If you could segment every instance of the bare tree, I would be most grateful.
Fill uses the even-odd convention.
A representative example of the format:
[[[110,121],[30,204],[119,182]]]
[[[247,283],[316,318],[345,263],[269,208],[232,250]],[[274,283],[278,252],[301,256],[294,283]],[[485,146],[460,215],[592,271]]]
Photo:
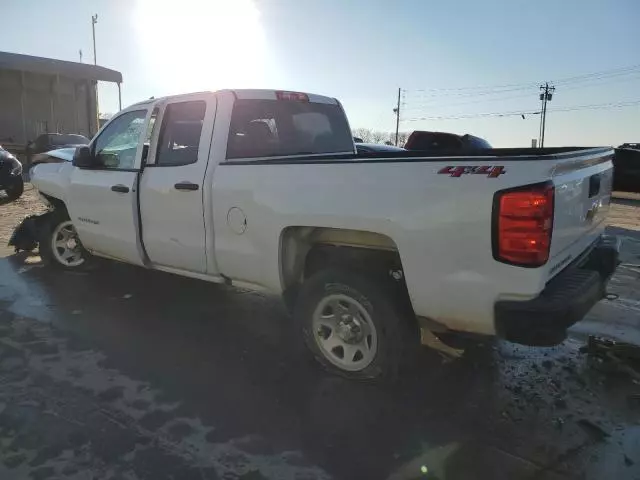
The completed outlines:
[[[389,136],[388,132],[377,131],[373,131],[375,132],[372,132],[372,139],[373,143],[377,143],[382,144],[389,138]]]
[[[354,130],[353,131],[353,136],[362,139],[363,142],[368,143],[372,142],[372,133],[373,133],[370,129],[364,128],[358,128]]]
[[[374,143],[395,145],[395,132],[376,131],[368,128],[358,128],[353,130],[353,136],[361,139],[365,143]],[[398,139],[398,146],[403,146],[407,141],[409,134],[408,132],[399,132]]]

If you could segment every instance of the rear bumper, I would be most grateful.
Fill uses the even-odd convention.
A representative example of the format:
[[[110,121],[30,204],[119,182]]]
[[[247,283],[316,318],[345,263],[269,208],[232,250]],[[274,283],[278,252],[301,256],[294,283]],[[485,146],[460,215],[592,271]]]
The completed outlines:
[[[529,301],[498,301],[495,305],[495,314],[496,330],[499,336],[509,341],[521,344],[537,346],[559,344],[566,338],[568,327],[581,320],[596,303],[605,296],[608,281],[618,265],[620,242],[616,237],[603,235],[587,255],[568,267],[549,282],[539,296]]]

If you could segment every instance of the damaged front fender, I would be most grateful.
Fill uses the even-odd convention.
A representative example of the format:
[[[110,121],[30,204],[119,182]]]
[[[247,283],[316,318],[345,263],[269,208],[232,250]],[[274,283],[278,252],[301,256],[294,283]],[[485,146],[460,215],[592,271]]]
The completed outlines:
[[[14,247],[16,253],[20,251],[33,251],[38,245],[40,235],[41,227],[53,212],[48,212],[38,215],[32,215],[25,218],[21,223],[16,226],[10,239],[8,245]]]

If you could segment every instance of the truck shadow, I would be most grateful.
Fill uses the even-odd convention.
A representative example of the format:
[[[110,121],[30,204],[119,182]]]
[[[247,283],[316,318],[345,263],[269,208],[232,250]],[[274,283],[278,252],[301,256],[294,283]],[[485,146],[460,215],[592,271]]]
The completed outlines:
[[[308,458],[340,478],[384,478],[395,471],[399,478],[417,478],[425,466],[436,479],[453,469],[461,474],[445,478],[518,478],[522,472],[532,473],[528,462],[511,466],[510,476],[474,477],[469,472],[500,472],[508,455],[499,453],[521,443],[514,454],[523,456],[537,444],[549,443],[546,429],[533,435],[529,427],[540,418],[527,419],[528,400],[524,399],[520,413],[505,410],[505,405],[529,389],[544,401],[546,388],[538,383],[540,368],[530,370],[531,365],[568,354],[565,346],[542,352],[495,345],[474,352],[465,358],[446,364],[432,351],[425,351],[412,370],[396,385],[380,386],[351,382],[325,374],[302,352],[294,325],[278,299],[267,295],[117,264],[89,274],[57,273],[44,268],[24,254],[0,260],[0,307],[12,314],[48,323],[56,334],[65,337],[71,348],[98,350],[106,356],[101,366],[150,383],[162,392],[164,400],[181,404],[177,410],[159,419],[150,414],[142,418],[149,428],[157,428],[176,417],[195,417],[216,428],[206,436],[212,444],[256,433],[269,442],[264,451],[303,450]],[[546,456],[563,447],[561,443],[544,451]],[[556,429],[548,418],[550,431]]]

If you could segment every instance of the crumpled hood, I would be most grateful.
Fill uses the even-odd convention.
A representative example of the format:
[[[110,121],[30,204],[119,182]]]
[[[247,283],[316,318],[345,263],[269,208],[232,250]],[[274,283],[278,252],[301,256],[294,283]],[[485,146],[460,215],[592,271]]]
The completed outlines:
[[[70,147],[61,148],[45,152],[44,155],[56,158],[69,162],[71,162],[76,150],[76,146]]]

